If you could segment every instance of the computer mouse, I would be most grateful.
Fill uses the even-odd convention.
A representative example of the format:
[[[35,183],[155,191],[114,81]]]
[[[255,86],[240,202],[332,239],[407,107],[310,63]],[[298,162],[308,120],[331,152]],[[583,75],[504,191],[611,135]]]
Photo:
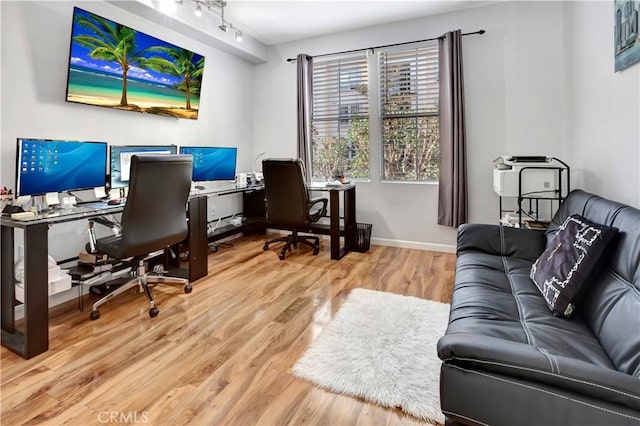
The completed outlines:
[[[107,202],[108,205],[116,205],[120,204],[120,200],[116,199],[112,199]]]

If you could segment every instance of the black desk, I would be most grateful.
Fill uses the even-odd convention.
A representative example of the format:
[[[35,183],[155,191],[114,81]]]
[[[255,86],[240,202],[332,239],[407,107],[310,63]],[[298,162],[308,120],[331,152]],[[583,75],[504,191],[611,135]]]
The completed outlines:
[[[67,210],[60,210],[50,213],[39,215],[36,219],[24,221],[14,220],[7,216],[0,217],[1,238],[0,315],[2,345],[26,359],[31,358],[48,350],[48,230],[51,225],[67,222],[90,219],[109,214],[120,213],[125,205],[106,206],[96,209],[83,205]],[[188,270],[181,274],[191,282],[206,276],[208,272],[207,263],[208,250],[207,243],[212,239],[218,239],[225,236],[223,232],[218,232],[214,235],[207,235],[207,196],[243,193],[245,216],[258,216],[241,227],[233,227],[234,233],[255,229],[257,225],[264,232],[266,228],[264,221],[264,186],[237,187],[233,185],[226,185],[194,192],[190,195],[188,203],[189,235],[186,242],[189,251]],[[24,229],[24,333],[16,330],[14,305],[15,293],[14,264],[14,228]],[[179,261],[176,259],[170,262],[174,266],[179,266]]]
[[[198,194],[220,196],[242,193],[242,214],[245,220],[240,226],[230,225],[222,226],[207,234],[208,243],[220,240],[239,233],[247,234],[252,233],[266,233],[266,213],[264,185],[251,185],[249,186],[238,186],[220,187],[212,189],[199,191]]]
[[[348,253],[354,244],[356,221],[356,200],[355,185],[352,183],[340,185],[320,187],[310,186],[311,191],[329,191],[330,213],[330,223],[328,231],[326,225],[316,224],[312,226],[313,233],[330,234],[331,255],[331,259],[338,260]],[[340,225],[340,196],[341,192],[343,196],[342,200],[344,211],[343,226]],[[344,244],[341,248],[340,241],[341,234],[344,238]]]
[[[48,350],[48,230],[50,225],[73,221],[90,219],[108,214],[119,213],[125,208],[122,204],[99,209],[93,209],[81,206],[76,208],[40,215],[36,219],[25,221],[13,220],[9,217],[0,217],[1,240],[0,315],[2,345],[26,359],[31,358]],[[188,203],[189,233],[188,245],[190,250],[188,279],[193,281],[207,275],[206,214],[206,197],[196,196],[190,198]],[[24,230],[24,332],[18,331],[15,326],[14,300],[15,296],[14,261],[14,232],[16,228]]]

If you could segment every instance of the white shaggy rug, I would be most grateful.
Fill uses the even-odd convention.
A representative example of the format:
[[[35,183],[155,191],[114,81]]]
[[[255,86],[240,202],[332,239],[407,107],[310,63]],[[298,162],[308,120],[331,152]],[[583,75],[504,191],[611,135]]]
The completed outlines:
[[[449,305],[424,299],[365,289],[353,289],[331,322],[292,369],[294,375],[328,390],[374,402],[386,407],[398,408],[420,419],[444,423],[444,416],[440,410],[439,389],[439,378],[441,362],[437,355],[436,346],[438,339],[444,334],[448,321]]]

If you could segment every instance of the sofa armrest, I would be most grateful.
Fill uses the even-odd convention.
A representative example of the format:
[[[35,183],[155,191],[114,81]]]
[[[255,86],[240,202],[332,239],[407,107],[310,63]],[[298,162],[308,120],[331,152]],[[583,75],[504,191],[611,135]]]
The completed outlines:
[[[545,233],[535,230],[523,229],[484,224],[463,224],[458,228],[457,243],[457,255],[467,251],[478,251],[493,255],[515,257],[532,261],[535,261],[541,253],[545,250],[547,241]]]
[[[492,337],[465,333],[452,333],[442,337],[437,344],[438,355],[445,363],[456,365],[479,371],[483,371],[563,389],[625,406],[635,410],[640,410],[640,391],[637,378],[617,371],[611,367],[597,365],[566,357],[548,354],[533,346]]]

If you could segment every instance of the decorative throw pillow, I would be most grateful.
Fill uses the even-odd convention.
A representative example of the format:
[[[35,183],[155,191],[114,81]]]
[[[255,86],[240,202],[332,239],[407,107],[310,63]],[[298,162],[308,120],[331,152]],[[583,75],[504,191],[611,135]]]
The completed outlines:
[[[596,224],[577,214],[567,218],[548,245],[546,249],[532,266],[530,276],[542,294],[554,315],[569,317],[575,308],[575,304],[600,259],[604,258],[607,247],[618,232],[617,228]]]

